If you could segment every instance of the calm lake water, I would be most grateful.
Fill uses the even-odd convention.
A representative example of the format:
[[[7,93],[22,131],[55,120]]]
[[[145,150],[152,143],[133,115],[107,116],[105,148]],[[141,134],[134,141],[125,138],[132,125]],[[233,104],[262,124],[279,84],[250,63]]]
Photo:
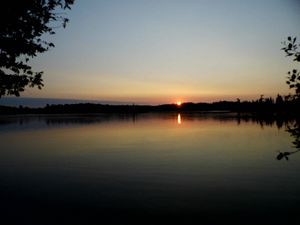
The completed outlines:
[[[292,143],[294,140],[286,130],[285,124],[280,122],[258,122],[254,119],[240,120],[230,114],[170,114],[109,115],[53,116],[0,117],[0,180],[1,220],[10,220],[9,224],[174,224],[300,224],[300,153],[296,152],[280,160],[276,158],[280,152],[292,152],[296,150]]]

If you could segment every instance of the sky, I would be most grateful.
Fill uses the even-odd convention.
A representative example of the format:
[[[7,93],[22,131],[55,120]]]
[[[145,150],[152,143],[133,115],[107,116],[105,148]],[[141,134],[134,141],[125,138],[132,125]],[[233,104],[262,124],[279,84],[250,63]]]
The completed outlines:
[[[71,10],[66,13],[70,21],[66,29],[58,28],[56,34],[46,38],[54,43],[56,47],[30,61],[36,71],[42,70],[45,87],[41,90],[29,88],[22,97],[103,100],[153,104],[170,103],[178,101],[187,102],[209,102],[219,100],[234,100],[238,98],[244,100],[257,99],[262,94],[272,96],[288,94],[290,91],[285,83],[287,70],[300,67],[281,51],[282,43],[289,36],[300,36],[300,1],[292,0],[146,0],[77,0]]]

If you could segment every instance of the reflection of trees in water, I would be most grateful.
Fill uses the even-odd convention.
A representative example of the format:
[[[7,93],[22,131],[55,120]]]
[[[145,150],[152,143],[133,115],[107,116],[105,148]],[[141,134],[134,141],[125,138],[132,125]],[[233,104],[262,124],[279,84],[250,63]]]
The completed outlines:
[[[291,155],[296,153],[300,151],[300,120],[298,119],[296,119],[296,120],[292,122],[287,124],[287,128],[286,131],[290,133],[290,136],[294,138],[293,142],[292,142],[296,150],[293,151],[279,152],[278,156],[277,154],[277,159],[280,160],[284,158],[287,160],[290,158],[287,158]]]
[[[101,114],[86,114],[78,115],[74,114],[58,115],[21,116],[0,117],[0,130],[4,131],[9,128],[11,130],[19,130],[21,126],[27,129],[45,129],[52,127],[73,126],[104,123],[115,123],[122,122],[126,123],[130,122],[137,123],[140,121],[152,121],[152,119],[156,119],[164,121],[169,120],[173,120],[175,115],[177,119],[176,122],[178,122],[177,113],[138,113],[134,114],[130,113],[119,114],[113,113],[105,113]],[[288,160],[290,155],[300,151],[300,118],[293,118],[285,116],[273,115],[273,114],[264,116],[262,115],[227,113],[219,113],[197,112],[190,113],[188,112],[182,112],[180,115],[180,120],[185,122],[213,120],[222,122],[226,127],[226,123],[236,122],[238,125],[246,123],[258,124],[261,128],[268,127],[276,127],[279,129],[286,129],[293,139],[293,144],[296,150],[280,152],[277,156],[278,160],[284,159]]]
[[[129,121],[134,123],[136,120],[136,115],[134,114],[97,114],[93,115],[75,115],[71,116],[67,115],[68,116],[47,117],[45,119],[47,126],[57,126],[82,125],[86,125],[100,123],[120,122],[124,121],[127,122]]]
[[[287,130],[294,139],[295,137],[295,141],[293,141],[293,145],[294,144],[296,148],[300,149],[300,119],[295,120],[291,125],[290,123],[287,127]]]
[[[279,153],[276,158],[278,159],[276,160],[280,160],[284,158],[287,160],[289,159],[288,156],[289,156],[300,151],[299,148],[298,150],[286,152],[279,152]]]
[[[267,116],[260,115],[254,116],[250,114],[251,115],[238,115],[237,120],[238,124],[245,122],[247,123],[249,122],[258,124],[262,128],[265,126],[271,126],[271,127],[275,126],[279,129],[281,129],[284,127],[285,127],[294,120],[293,118],[281,116],[271,115],[265,115]]]
[[[224,122],[236,120],[238,125],[245,123],[252,123],[260,125],[261,128],[267,127],[271,127],[275,126],[279,129],[285,128],[290,135],[293,139],[292,143],[296,149],[296,150],[289,151],[279,152],[277,156],[277,160],[285,159],[288,160],[291,155],[300,152],[300,118],[289,117],[285,116],[273,115],[274,114],[268,115],[258,115],[254,116],[250,114],[230,114],[230,113],[224,116],[224,114],[213,114],[212,116],[208,115],[208,117],[203,118],[210,118]],[[182,117],[185,117],[184,113]]]

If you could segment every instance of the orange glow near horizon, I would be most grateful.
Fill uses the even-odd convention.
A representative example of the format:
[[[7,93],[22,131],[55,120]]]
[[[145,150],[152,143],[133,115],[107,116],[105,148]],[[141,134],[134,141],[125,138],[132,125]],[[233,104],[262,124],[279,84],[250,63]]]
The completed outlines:
[[[181,106],[182,102],[181,104],[181,101],[178,101],[176,102],[177,106]]]

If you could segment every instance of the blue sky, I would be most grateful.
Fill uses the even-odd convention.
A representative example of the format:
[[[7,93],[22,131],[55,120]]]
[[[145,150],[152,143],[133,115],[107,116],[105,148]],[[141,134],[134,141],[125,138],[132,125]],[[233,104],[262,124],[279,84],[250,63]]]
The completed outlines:
[[[57,46],[34,59],[33,64],[35,69],[45,71],[44,77],[45,87],[41,90],[30,89],[23,94],[23,97],[68,98],[149,103],[155,104],[182,101],[212,101],[220,99],[250,99],[257,98],[262,94],[274,97],[277,93],[286,94],[290,91],[285,83],[286,72],[296,66],[280,49],[282,41],[289,35],[300,37],[300,2],[295,0],[179,0],[111,0],[107,1],[89,0],[77,0],[71,11],[67,12],[70,22],[66,29],[59,29],[56,34],[49,38]]]

